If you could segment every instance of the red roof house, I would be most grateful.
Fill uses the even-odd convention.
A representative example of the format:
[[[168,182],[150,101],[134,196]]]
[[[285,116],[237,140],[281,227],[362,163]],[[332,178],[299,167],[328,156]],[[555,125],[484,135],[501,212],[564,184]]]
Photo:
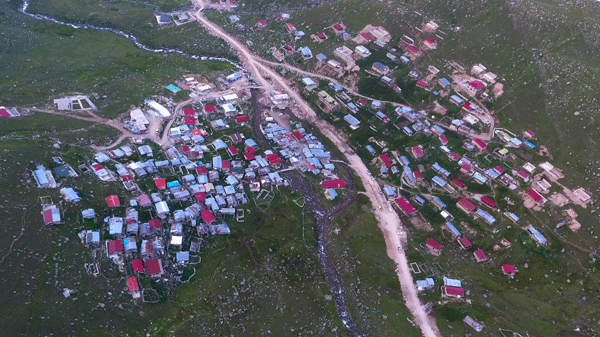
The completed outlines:
[[[449,286],[444,286],[444,294],[447,296],[461,298],[459,297],[464,297],[464,291],[462,288]]]
[[[249,116],[243,115],[239,115],[241,116],[236,116],[236,122],[238,123],[247,122],[249,120],[248,117]]]
[[[139,289],[139,287],[138,282],[136,277],[132,276],[132,277],[127,278],[127,285],[130,292],[138,291]],[[141,263],[141,260],[140,261]]]
[[[532,198],[535,202],[540,203],[544,200],[543,199],[542,196],[535,191],[536,190],[530,189],[526,191],[527,195]]]
[[[244,155],[247,160],[252,161],[250,160],[255,160],[255,158],[254,154],[250,152],[246,152]]]
[[[270,164],[277,164],[281,163],[281,158],[275,153],[271,154],[266,155],[267,158]]]
[[[416,180],[420,180],[421,178],[421,174],[417,171],[413,171],[413,176],[415,179]]]
[[[472,247],[472,243],[465,237],[461,237],[459,240],[459,243],[463,249],[467,249],[471,247]]]
[[[215,106],[211,105],[205,105],[204,107],[204,111],[207,112],[215,112],[216,110]]]
[[[205,192],[197,192],[195,195],[195,197],[197,202],[201,202],[205,200],[206,200],[206,196]]]
[[[133,272],[136,273],[142,272],[144,270],[143,265],[143,263],[141,259],[136,259],[132,261]]]
[[[196,113],[196,111],[192,108],[185,108],[187,109],[183,109],[184,115],[188,116],[191,115],[195,115]]]
[[[467,88],[468,89],[470,93],[474,94],[474,95],[479,93],[485,88],[485,84],[480,81],[475,80],[470,82],[469,81]]]
[[[265,20],[262,20],[258,21],[258,22],[256,26],[258,27],[256,28],[263,28],[267,25],[267,21]]]
[[[302,134],[300,132],[296,131],[297,132],[293,132],[292,135],[295,139],[299,141],[304,140],[304,138]]]
[[[485,149],[487,148],[487,144],[486,144],[480,139],[477,138],[472,141],[472,144],[479,148],[481,150]]]
[[[457,179],[454,179],[451,181],[453,185],[462,189],[466,188],[466,185],[464,183]]]
[[[391,164],[388,154],[384,154],[386,153],[382,154],[381,153],[380,157],[383,161],[384,162],[386,167],[389,168],[391,167]]]
[[[0,110],[0,117],[9,117],[11,116],[9,112],[5,109],[3,108],[1,109]]]
[[[123,241],[119,239],[115,240],[113,240],[108,242],[108,254],[110,255],[123,252]]]
[[[371,42],[375,40],[375,39],[370,33],[364,32],[366,33],[361,33],[360,36],[366,40],[366,41]]]
[[[343,32],[345,30],[344,26],[343,26],[340,24],[334,24],[333,27],[336,31],[341,32]]]
[[[420,55],[420,50],[416,46],[410,45],[412,46],[408,46],[408,48],[407,48],[409,52],[417,56]]]
[[[228,172],[230,170],[231,166],[231,164],[229,160],[222,160],[222,169],[224,172]]]
[[[450,152],[452,153],[448,154],[449,159],[453,160],[454,161],[459,161],[461,158],[461,156],[454,152]]]
[[[194,125],[196,124],[196,120],[194,116],[188,116],[184,117],[184,124],[189,125]]]
[[[145,265],[146,275],[151,276],[158,276],[162,275],[163,271],[162,262],[160,259],[150,259],[145,262]]]
[[[515,267],[513,265],[507,264],[503,264],[502,268],[504,275],[514,276],[516,273]]]
[[[57,218],[59,219],[55,219],[55,217],[53,213],[53,209],[49,208],[43,212],[44,218],[44,223],[47,225],[55,223],[60,221],[60,217]]]
[[[165,189],[166,187],[166,179],[164,178],[154,178],[154,182],[155,182],[157,188],[160,189]]]
[[[416,82],[416,86],[420,87],[420,88],[424,89],[428,87],[428,83],[424,81],[419,80]]]
[[[444,135],[439,135],[439,140],[441,141],[442,145],[447,145],[449,141],[448,140],[446,136]]]
[[[484,196],[482,198],[481,196],[481,201],[488,206],[492,208],[494,208],[496,206],[495,202],[488,198]]]
[[[428,48],[433,49],[437,48],[437,42],[436,42],[430,38],[426,38],[428,39],[425,39],[424,43]]]
[[[293,33],[296,32],[296,28],[290,23],[286,23],[286,26],[289,31]]]
[[[406,197],[402,197],[397,199],[396,200],[397,204],[399,205],[401,209],[406,215],[410,215],[417,212],[416,208],[414,207]]]
[[[201,217],[202,215],[203,221],[207,224],[209,224],[216,219],[215,217],[210,210],[205,210],[201,212]]]
[[[228,146],[227,150],[229,154],[233,156],[234,155],[238,154],[239,152],[239,150],[234,146]]]
[[[483,251],[482,249],[479,249],[474,252],[474,255],[477,261],[480,262],[486,261],[488,259],[486,255]]]
[[[357,103],[363,106],[366,106],[368,103],[364,100],[361,98],[362,99],[358,99]]]
[[[529,179],[529,174],[526,172],[522,170],[519,170],[517,173],[517,175],[523,179],[524,181],[528,181]]]
[[[472,204],[469,200],[463,197],[464,198],[461,198],[457,204],[457,206],[467,213],[469,213],[475,210],[476,208],[476,206]]]
[[[150,224],[150,229],[153,230],[160,229],[162,228],[160,219],[152,219],[148,221],[149,226]]]
[[[324,33],[320,32],[318,34],[317,32],[317,37],[322,40],[328,39],[327,38],[327,37]]]
[[[423,151],[420,146],[413,146],[411,149],[413,156],[414,157],[417,159],[421,158],[423,155],[424,154]]]
[[[442,245],[438,242],[430,238],[428,238],[428,240],[426,242],[426,246],[431,249],[435,251],[440,251],[442,247]]]
[[[200,165],[195,168],[197,174],[207,174],[208,171],[207,170],[204,166]]]
[[[346,188],[346,184],[345,180],[339,179],[333,179],[335,180],[328,181],[324,181],[322,182],[322,186],[325,188]]]
[[[120,206],[120,202],[118,196],[116,195],[111,195],[107,197],[106,198],[106,202],[107,200],[108,207],[113,207]]]

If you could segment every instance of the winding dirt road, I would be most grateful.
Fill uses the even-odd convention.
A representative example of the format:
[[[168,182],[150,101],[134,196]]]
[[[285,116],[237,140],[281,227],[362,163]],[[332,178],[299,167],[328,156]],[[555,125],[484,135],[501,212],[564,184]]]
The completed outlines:
[[[404,233],[403,226],[397,213],[389,210],[391,206],[380,193],[380,187],[370,176],[367,168],[362,161],[347,144],[344,138],[336,131],[334,127],[318,117],[307,102],[302,99],[299,94],[288,85],[286,80],[270,68],[256,60],[256,56],[243,44],[234,37],[226,33],[222,28],[208,20],[199,9],[195,14],[196,19],[211,33],[225,40],[233,49],[237,50],[242,63],[252,72],[254,77],[266,90],[267,95],[271,92],[272,86],[263,76],[268,76],[282,91],[286,93],[297,102],[300,109],[301,118],[315,124],[327,138],[328,138],[343,152],[350,167],[354,169],[364,184],[366,191],[376,209],[375,214],[379,221],[379,226],[384,235],[388,256],[394,260],[397,265],[397,273],[406,303],[414,318],[415,322],[419,327],[425,337],[432,337],[441,336],[433,320],[426,314],[418,297],[416,288],[413,282],[408,261],[404,254],[398,252],[398,247],[402,247],[401,237],[397,234],[399,230]],[[204,8],[201,0],[191,0],[199,8]]]

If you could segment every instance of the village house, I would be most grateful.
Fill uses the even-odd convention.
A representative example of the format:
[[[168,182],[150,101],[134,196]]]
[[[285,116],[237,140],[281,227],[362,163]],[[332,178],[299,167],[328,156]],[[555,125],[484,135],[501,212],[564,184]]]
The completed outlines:
[[[376,71],[378,74],[382,75],[386,75],[389,71],[389,67],[379,62],[375,62],[372,66],[372,70]]]
[[[255,28],[259,30],[262,29],[267,26],[267,21],[263,19],[264,20],[260,20],[256,23]]]
[[[467,314],[463,320],[463,322],[475,330],[475,331],[480,332],[483,330],[483,325],[479,323],[469,316]]]
[[[443,225],[445,229],[449,231],[454,239],[462,237],[461,236],[461,234],[458,230],[452,223],[448,221]]]
[[[150,259],[145,262],[145,272],[147,276],[151,276],[152,277],[157,278],[162,276],[164,272],[162,263],[161,259]]]
[[[370,50],[365,47],[361,45],[360,45],[355,48],[355,53],[362,58],[366,58],[371,55],[371,54]]]
[[[483,251],[482,249],[477,249],[473,254],[478,262],[483,262],[488,260],[486,259],[488,259],[486,255]]]
[[[400,208],[403,213],[408,216],[419,214],[418,213],[416,209],[410,202],[407,198],[403,196],[403,197],[396,199],[396,202]]]
[[[463,197],[457,202],[456,206],[463,211],[468,214],[471,214],[476,208],[476,206],[472,204],[469,200]]]
[[[467,91],[471,96],[475,96],[481,93],[485,89],[485,85],[484,83],[480,81],[475,80],[468,82],[468,83],[466,87]]]
[[[471,247],[472,247],[472,243],[465,237],[461,237],[458,241],[460,246],[465,250]]]
[[[440,255],[442,245],[436,241],[430,238],[428,238],[426,242],[426,246],[432,254],[437,256]]]
[[[349,114],[344,116],[344,120],[349,124],[351,129],[354,130],[358,129],[360,122],[360,121],[353,116]]]
[[[342,34],[344,33],[346,28],[343,24],[337,23],[333,25],[332,24],[332,28],[336,34]]]
[[[426,40],[425,38],[424,45],[429,49],[437,49],[437,42],[429,38],[428,37]]]
[[[435,284],[434,280],[431,278],[427,278],[424,280],[418,280],[416,281],[417,287],[417,291],[419,291],[419,292],[427,290],[433,288]]]
[[[420,49],[413,45],[411,45],[407,47],[408,52],[416,57],[420,56],[421,54],[421,53]]]
[[[411,152],[413,156],[415,159],[419,159],[423,157],[424,155],[424,153],[421,147],[419,146],[414,146],[411,148]]]
[[[381,40],[387,43],[391,41],[392,38],[390,34],[385,28],[381,26],[377,26],[372,28],[369,33],[374,37],[379,40]]]
[[[60,191],[61,195],[62,195],[66,202],[77,203],[78,203],[82,200],[77,193],[72,189],[74,188],[61,188]]]
[[[546,199],[541,196],[538,192],[532,189],[528,189],[526,192],[527,195],[534,201],[539,204],[544,204],[546,200]]]
[[[302,47],[298,49],[302,55],[304,60],[306,60],[311,59],[313,55],[312,54],[311,50],[307,47]]]
[[[43,216],[45,225],[57,224],[62,223],[61,215],[60,212],[59,208],[55,205],[44,205],[42,213],[43,213]]]
[[[330,188],[325,190],[325,194],[328,200],[334,200],[338,195],[334,188]]]
[[[462,287],[461,282],[460,280],[452,279],[445,277],[443,278],[444,282],[444,286],[442,288],[442,296],[445,297],[452,297],[459,298],[464,297],[464,291]]]
[[[481,139],[475,138],[474,140],[473,138],[472,144],[478,148],[480,150],[485,150],[487,148],[487,144],[484,143]]]

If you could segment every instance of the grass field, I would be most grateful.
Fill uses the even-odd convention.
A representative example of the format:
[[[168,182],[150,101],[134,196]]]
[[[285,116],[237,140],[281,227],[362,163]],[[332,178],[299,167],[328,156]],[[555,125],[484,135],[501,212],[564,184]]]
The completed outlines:
[[[0,20],[0,26],[5,33],[8,40],[21,42],[7,44],[4,49],[10,57],[0,58],[0,66],[4,71],[0,81],[0,89],[3,93],[0,102],[4,105],[42,105],[49,102],[50,97],[69,92],[97,93],[101,99],[93,101],[105,117],[112,118],[125,111],[132,104],[138,104],[158,87],[166,85],[185,73],[203,73],[211,79],[213,73],[231,69],[230,65],[225,63],[196,61],[177,56],[156,54],[139,49],[131,41],[112,33],[92,30],[76,29],[31,19],[2,4],[0,9],[14,20]]]
[[[96,279],[83,273],[82,264],[90,259],[88,251],[78,244],[75,235],[81,225],[73,222],[53,229],[41,226],[39,197],[50,194],[58,202],[57,191],[39,190],[24,184],[24,171],[31,161],[48,163],[54,154],[74,163],[90,153],[78,147],[96,140],[106,144],[117,135],[103,126],[38,113],[31,117],[0,120],[0,135],[18,138],[0,140],[0,191],[6,198],[0,210],[4,223],[0,243],[1,271],[0,326],[7,335],[41,335],[60,330],[70,335],[108,335],[130,330],[132,335],[259,335],[270,331],[275,335],[317,334],[324,335],[346,335],[331,301],[323,300],[329,293],[313,250],[312,223],[300,224],[301,211],[291,200],[299,196],[283,193],[264,214],[252,208],[244,224],[233,225],[234,235],[212,239],[202,254],[203,262],[191,282],[180,289],[175,300],[156,305],[121,309],[117,305],[132,302],[121,279]],[[343,0],[292,13],[291,23],[308,34],[292,46],[306,46],[330,56],[334,47],[354,44],[332,38],[323,43],[310,42],[309,34],[323,30],[335,22],[343,22],[354,35],[367,24],[382,25],[393,35],[392,46],[403,33],[419,39],[427,37],[414,28],[433,18],[445,33],[437,51],[429,51],[413,65],[423,72],[429,64],[444,70],[445,60],[457,59],[467,67],[480,62],[499,75],[505,86],[505,95],[492,105],[502,125],[516,132],[532,128],[538,135],[537,144],[550,148],[552,163],[565,170],[567,187],[585,186],[592,195],[600,193],[597,113],[599,106],[598,6],[591,2],[571,4],[541,0],[520,2],[427,1],[394,3]],[[429,205],[420,210],[435,225],[432,233],[411,228],[411,240],[406,251],[410,261],[426,267],[439,285],[444,275],[462,279],[472,303],[440,302],[439,287],[422,295],[436,304],[435,313],[442,335],[462,335],[470,329],[459,320],[467,314],[485,324],[489,332],[503,328],[538,336],[589,336],[599,334],[597,288],[599,263],[588,256],[597,248],[597,207],[575,208],[584,227],[576,234],[564,229],[555,230],[552,217],[544,212],[531,213],[521,204],[502,204],[503,208],[519,213],[523,222],[540,226],[553,243],[546,252],[536,247],[522,231],[505,220],[495,229],[479,221],[471,221],[449,202],[449,211],[477,232],[471,239],[492,258],[488,263],[476,264],[470,251],[462,251],[439,226],[442,221]],[[43,105],[50,97],[66,92],[96,92],[102,98],[94,102],[105,117],[113,117],[186,72],[212,74],[229,68],[225,65],[154,54],[139,50],[129,41],[111,33],[73,29],[33,20],[14,11],[21,3],[15,0],[0,5],[0,25],[7,42],[0,64],[1,105]],[[334,220],[332,228],[340,228],[339,234],[331,233],[330,253],[343,274],[351,311],[361,331],[372,331],[374,335],[419,334],[406,320],[398,283],[366,200],[361,200],[346,214]],[[154,47],[169,46],[200,54],[229,55],[227,47],[194,24],[159,29],[154,23],[154,11],[167,11],[190,5],[185,0],[136,4],[125,2],[33,2],[29,9],[67,21],[84,22],[113,27],[139,35],[143,42]],[[263,56],[270,47],[294,42],[274,13],[242,15],[243,23],[250,28],[258,19],[267,18],[270,25],[260,32],[236,33],[242,41],[253,41],[253,49]],[[350,138],[360,155],[367,138],[383,131],[390,147],[405,147],[425,142],[406,137],[391,125],[377,124],[372,114],[362,110],[356,115],[364,122],[373,122],[377,131],[364,127]],[[101,208],[105,194],[123,191],[115,184],[101,185],[89,176],[69,183],[95,193],[85,204]],[[250,1],[246,10],[298,7],[299,2]],[[440,257],[429,256],[419,245],[431,236],[445,245]],[[517,278],[510,280],[499,273],[502,262],[518,265]],[[341,128],[346,128],[339,111],[326,117]],[[503,236],[512,243],[511,249],[492,250]],[[80,290],[75,299],[62,297],[64,287]],[[209,13],[210,18],[224,25],[226,14]],[[75,145],[58,149],[50,147],[57,139]],[[501,191],[501,195],[520,200],[513,192]],[[66,206],[66,213],[75,217],[76,209]],[[433,153],[444,166],[442,155]],[[301,66],[314,67],[314,60]],[[107,277],[115,272],[105,269]]]

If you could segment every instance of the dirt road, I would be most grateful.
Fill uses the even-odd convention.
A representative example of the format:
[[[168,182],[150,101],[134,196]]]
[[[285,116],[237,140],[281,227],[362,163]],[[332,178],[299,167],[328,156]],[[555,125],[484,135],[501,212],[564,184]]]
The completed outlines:
[[[243,64],[250,70],[257,81],[266,89],[268,95],[271,89],[271,85],[263,76],[269,76],[274,83],[282,91],[286,93],[297,102],[300,109],[301,116],[297,117],[313,122],[326,137],[330,139],[344,154],[349,164],[356,172],[363,182],[367,193],[376,209],[381,208],[374,213],[379,221],[379,226],[384,235],[388,254],[397,264],[397,272],[407,306],[411,312],[416,323],[420,328],[424,336],[429,337],[441,336],[432,319],[427,316],[418,297],[406,257],[398,252],[398,247],[402,247],[398,231],[402,228],[402,224],[396,212],[389,212],[390,205],[379,192],[380,188],[376,182],[372,180],[364,163],[349,147],[342,136],[331,125],[319,118],[307,102],[302,99],[299,94],[288,85],[286,80],[270,68],[258,62],[246,46],[236,39],[228,34],[220,27],[208,20],[199,10],[195,15],[198,21],[213,34],[225,40],[233,48],[237,50]],[[191,0],[196,5],[202,9],[201,0]]]

